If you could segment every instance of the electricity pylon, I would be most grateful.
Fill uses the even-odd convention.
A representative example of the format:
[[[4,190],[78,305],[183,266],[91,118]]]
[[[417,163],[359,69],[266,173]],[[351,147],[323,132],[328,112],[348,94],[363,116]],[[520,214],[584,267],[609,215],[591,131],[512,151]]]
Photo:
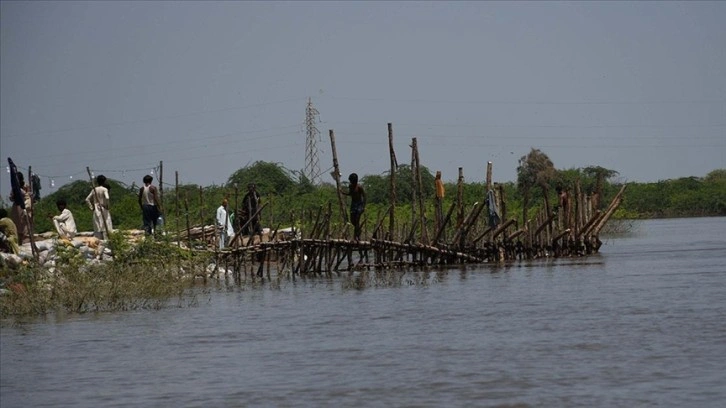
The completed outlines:
[[[317,147],[316,144],[320,137],[320,133],[315,125],[319,112],[313,107],[311,99],[309,97],[306,110],[306,138],[305,161],[304,175],[309,179],[312,184],[316,184],[319,182],[320,172]]]

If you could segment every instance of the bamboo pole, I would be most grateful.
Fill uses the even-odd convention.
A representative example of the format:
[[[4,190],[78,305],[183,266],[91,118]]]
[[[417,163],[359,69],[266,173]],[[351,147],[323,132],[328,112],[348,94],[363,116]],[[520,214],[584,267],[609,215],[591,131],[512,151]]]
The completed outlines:
[[[489,191],[493,191],[492,186],[492,169],[493,165],[491,161],[487,161],[486,176],[486,190],[484,193],[484,202],[487,203],[488,210],[491,211],[491,204],[488,199],[489,195]]]
[[[422,179],[420,169],[420,160],[417,142],[417,138],[412,138],[412,144],[416,162],[415,171],[416,179],[415,188],[418,192],[418,198],[419,212],[421,227],[421,242],[426,246],[428,243],[427,223],[423,196]]]
[[[464,178],[463,172],[463,168],[459,166],[458,170],[457,191],[457,199],[456,201],[457,205],[457,209],[456,226],[458,229],[463,222],[464,220],[463,188]]]
[[[627,186],[625,183],[620,190],[613,199],[607,209],[605,213],[601,219],[593,229],[591,235],[594,236],[598,236],[601,230],[615,211],[622,201],[622,197]]]
[[[484,208],[484,203],[482,203],[478,208],[471,221],[467,224],[462,237],[465,240],[468,235],[468,234],[471,229],[476,223],[480,215]]]
[[[390,198],[389,221],[389,239],[394,240],[395,217],[396,195],[396,182],[395,178],[397,166],[397,162],[393,142],[393,136],[392,123],[387,123],[388,133],[389,148],[390,164]]]
[[[163,161],[159,161],[159,195],[160,195],[159,199],[160,207],[163,208]]]
[[[484,207],[479,202],[475,202],[468,214],[466,218],[458,228],[452,240],[452,244],[459,247],[463,247],[463,241],[467,231],[468,227],[476,217],[475,214],[479,214],[480,209]]]
[[[188,200],[189,202],[188,196],[188,192],[185,192],[185,196],[184,205],[185,212],[186,226],[188,242],[188,246],[190,251],[192,250],[191,231],[190,216],[189,211]]]
[[[588,236],[590,232],[597,223],[597,222],[600,218],[601,213],[602,214],[600,210],[595,210],[594,214],[593,215],[585,225],[584,224],[580,237],[584,237]]]
[[[492,227],[487,227],[484,231],[471,242],[473,246],[474,245],[478,243],[478,242],[492,232],[495,229]]]
[[[452,202],[452,203],[443,221],[439,227],[438,231],[436,233],[435,238],[432,245],[437,245],[443,235],[447,225],[449,222],[455,208],[457,207],[456,202]]]
[[[175,171],[175,200],[176,220],[177,242],[179,248],[181,248],[181,240],[180,219],[180,210],[179,201],[180,203],[179,194],[179,178],[178,171]]]
[[[24,214],[26,221],[28,225],[28,233],[31,246],[31,251],[32,255],[37,262],[39,259],[39,251],[35,243],[34,234],[34,201],[33,197],[34,195],[32,175],[32,166],[28,166],[28,182],[30,198],[30,208],[25,210]]]
[[[580,227],[580,182],[579,177],[575,183],[574,215],[575,217],[573,227],[573,234],[575,237],[579,235]]]
[[[205,227],[204,218],[204,205],[203,192],[203,188],[201,185],[199,188],[199,194],[200,208],[199,212],[200,222],[202,230],[202,237],[206,247],[207,244]],[[215,234],[213,235],[216,235],[216,225],[214,230]]]
[[[554,219],[554,215],[552,212],[544,221],[540,221],[540,223],[534,234],[535,237],[539,235],[542,231],[544,229],[551,224]]]
[[[270,202],[264,202],[258,209],[248,220],[246,223],[241,226],[240,231],[246,228],[261,212],[269,203]],[[228,247],[233,247],[233,243],[234,245],[242,234],[240,233],[235,235],[233,239],[229,244]],[[249,241],[247,242],[252,241],[252,239],[253,235],[251,235]],[[293,221],[293,226],[294,224],[294,219],[292,216],[291,218]],[[295,231],[294,227],[293,229],[293,233]]]
[[[341,190],[340,173],[336,147],[335,143],[335,139],[334,130],[330,128],[329,134],[333,159],[333,177],[335,181],[336,185],[336,191],[338,199],[339,206],[341,218],[343,224],[347,223],[348,217],[343,199]]]
[[[504,185],[500,184],[499,187],[499,193],[500,191],[499,198],[500,204],[499,206],[501,219],[503,220],[507,218],[506,204],[505,195]]]
[[[506,221],[495,230],[492,235],[492,240],[496,239],[498,235],[499,235],[504,232],[507,228],[516,222],[516,220],[515,219],[511,219],[507,221]]]
[[[411,184],[412,188],[411,201],[411,236],[415,230],[414,225],[417,225],[416,219],[417,191],[416,184],[417,186],[417,181],[415,169],[416,165],[415,138],[412,139],[411,150],[411,162],[410,166],[411,174]]]

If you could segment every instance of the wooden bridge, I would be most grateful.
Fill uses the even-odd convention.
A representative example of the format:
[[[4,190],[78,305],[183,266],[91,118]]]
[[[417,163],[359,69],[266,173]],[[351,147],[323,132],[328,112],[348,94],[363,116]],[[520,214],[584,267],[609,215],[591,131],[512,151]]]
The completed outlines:
[[[514,218],[507,217],[504,187],[492,184],[492,162],[487,162],[486,189],[481,202],[474,203],[467,213],[463,202],[463,169],[459,168],[457,196],[444,216],[441,196],[434,198],[435,215],[428,221],[423,198],[417,140],[412,138],[412,153],[413,195],[411,203],[412,216],[409,226],[401,226],[395,219],[397,162],[394,154],[392,125],[388,123],[390,163],[390,207],[376,222],[373,231],[364,231],[362,241],[350,240],[345,201],[341,194],[340,174],[333,129],[329,131],[333,160],[333,175],[338,196],[338,212],[330,202],[326,209],[320,208],[315,215],[311,212],[306,230],[276,231],[254,236],[236,236],[227,248],[219,250],[214,226],[190,228],[179,232],[179,242],[188,242],[189,248],[193,248],[193,241],[204,243],[195,251],[214,258],[215,274],[221,270],[239,277],[243,275],[263,276],[274,271],[279,275],[331,274],[346,270],[369,269],[416,268],[445,265],[499,263],[535,258],[584,256],[598,252],[601,245],[600,232],[622,201],[625,184],[603,211],[599,210],[602,191],[588,196],[582,192],[578,180],[572,194],[553,212],[546,199],[544,208],[520,226]],[[362,226],[369,225],[364,218]]]

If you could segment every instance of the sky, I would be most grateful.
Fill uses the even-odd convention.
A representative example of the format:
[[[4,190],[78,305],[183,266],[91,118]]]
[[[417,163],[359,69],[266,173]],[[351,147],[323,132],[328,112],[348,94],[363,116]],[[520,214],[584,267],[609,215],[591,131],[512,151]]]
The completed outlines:
[[[466,182],[484,181],[487,161],[492,161],[494,182],[516,181],[517,160],[535,147],[547,154],[559,170],[597,165],[619,172],[619,181],[645,182],[704,175],[726,165],[726,2],[187,2],[79,2],[1,1],[0,6],[0,155],[5,169],[8,156],[26,173],[29,166],[41,179],[43,196],[76,179],[88,180],[86,169],[130,185],[151,172],[157,178],[162,161],[165,188],[173,185],[177,171],[180,183],[224,184],[232,173],[259,160],[278,163],[293,171],[305,170],[307,101],[317,110],[315,143],[322,181],[331,182],[332,159],[329,130],[334,130],[341,173],[382,174],[390,169],[387,123],[391,123],[397,163],[410,164],[412,138],[417,138],[421,164],[454,182],[461,166]],[[0,193],[7,201],[10,175],[0,176]]]

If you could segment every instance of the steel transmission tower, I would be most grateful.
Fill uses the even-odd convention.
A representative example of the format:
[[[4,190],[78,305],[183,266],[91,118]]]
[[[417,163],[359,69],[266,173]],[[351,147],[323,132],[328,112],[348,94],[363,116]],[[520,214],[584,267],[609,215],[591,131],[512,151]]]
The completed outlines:
[[[316,144],[320,137],[320,133],[315,125],[319,112],[313,107],[311,99],[309,97],[306,110],[306,133],[305,166],[304,173],[313,185],[319,183],[320,170],[318,156],[318,152]]]

